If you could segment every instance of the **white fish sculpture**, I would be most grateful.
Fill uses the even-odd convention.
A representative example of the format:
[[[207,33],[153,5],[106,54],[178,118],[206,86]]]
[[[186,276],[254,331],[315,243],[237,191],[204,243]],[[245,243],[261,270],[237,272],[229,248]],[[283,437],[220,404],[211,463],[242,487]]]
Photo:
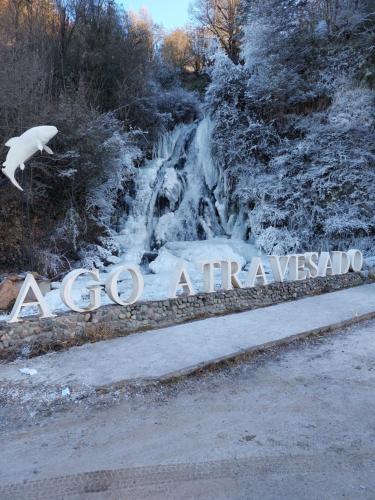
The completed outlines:
[[[8,140],[5,145],[10,148],[7,155],[6,160],[3,164],[2,173],[7,176],[14,186],[23,191],[22,187],[18,183],[15,178],[15,173],[18,167],[24,170],[26,161],[32,157],[38,150],[43,151],[43,148],[48,154],[53,154],[53,151],[46,145],[58,132],[57,128],[53,126],[39,126],[31,128],[18,137],[14,137]]]

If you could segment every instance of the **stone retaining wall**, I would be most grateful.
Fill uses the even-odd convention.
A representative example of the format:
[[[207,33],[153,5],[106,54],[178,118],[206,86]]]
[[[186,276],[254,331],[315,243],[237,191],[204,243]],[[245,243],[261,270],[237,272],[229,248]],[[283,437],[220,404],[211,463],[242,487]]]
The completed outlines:
[[[15,324],[0,323],[0,359],[13,359],[20,355],[31,356],[80,344],[126,335],[137,332],[219,315],[249,310],[303,297],[355,286],[365,283],[366,279],[359,273],[349,273],[345,275],[311,279],[297,282],[274,283],[264,286],[216,292],[211,294],[200,294],[159,301],[141,302],[125,307],[115,305],[105,306],[92,313],[81,314],[77,313],[65,313],[53,319],[40,320],[34,317]]]

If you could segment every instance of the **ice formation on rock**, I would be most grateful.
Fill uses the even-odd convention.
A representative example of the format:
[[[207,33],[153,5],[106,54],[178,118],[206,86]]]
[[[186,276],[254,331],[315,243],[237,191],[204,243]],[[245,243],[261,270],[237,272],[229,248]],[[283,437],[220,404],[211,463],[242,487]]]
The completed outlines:
[[[165,245],[169,254],[176,255],[171,249],[171,242],[210,240],[219,237],[242,237],[237,219],[232,216],[228,220],[226,201],[226,188],[223,176],[213,161],[211,153],[211,138],[213,123],[208,116],[198,123],[182,124],[161,138],[155,150],[154,158],[139,169],[135,184],[135,195],[130,207],[130,213],[123,216],[122,229],[116,237],[120,244],[123,252],[122,260],[126,262],[140,263],[145,252],[156,251]],[[228,252],[223,252],[223,259]]]

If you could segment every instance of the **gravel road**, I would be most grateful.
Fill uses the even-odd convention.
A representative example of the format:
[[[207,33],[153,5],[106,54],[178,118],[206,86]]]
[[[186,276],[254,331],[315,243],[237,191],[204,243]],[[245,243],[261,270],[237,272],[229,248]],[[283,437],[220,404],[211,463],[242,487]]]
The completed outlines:
[[[0,445],[0,499],[72,499],[259,499],[375,499],[375,322],[369,322],[326,337],[315,338],[256,355],[246,361],[172,383],[150,387],[126,388],[110,394],[96,395],[57,407],[44,403],[24,402],[22,407],[2,405],[3,424]]]

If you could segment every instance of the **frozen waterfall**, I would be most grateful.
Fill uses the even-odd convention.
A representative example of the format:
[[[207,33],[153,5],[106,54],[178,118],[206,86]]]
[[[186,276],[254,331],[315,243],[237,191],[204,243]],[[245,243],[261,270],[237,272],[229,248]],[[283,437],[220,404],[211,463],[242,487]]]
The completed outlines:
[[[211,149],[214,123],[208,116],[199,122],[178,125],[174,130],[163,135],[155,148],[153,158],[139,168],[135,179],[134,196],[129,205],[129,211],[120,222],[120,231],[115,236],[119,243],[122,251],[120,258],[122,263],[145,264],[145,270],[155,274],[169,274],[178,262],[184,262],[196,283],[200,282],[200,272],[197,268],[197,262],[201,260],[219,260],[230,259],[239,261],[243,269],[255,254],[259,253],[253,244],[245,243],[246,227],[240,214],[230,214],[227,205],[225,177],[213,160]]]
[[[158,249],[168,242],[206,240],[225,235],[226,217],[225,203],[220,202],[217,195],[219,190],[220,173],[212,160],[211,149],[211,137],[213,126],[211,119],[207,117],[198,123],[180,125],[162,137],[154,150],[154,158],[139,168],[135,184],[135,197],[130,206],[130,213],[122,220],[120,233],[117,237],[122,249],[125,261],[139,263],[144,253]]]

